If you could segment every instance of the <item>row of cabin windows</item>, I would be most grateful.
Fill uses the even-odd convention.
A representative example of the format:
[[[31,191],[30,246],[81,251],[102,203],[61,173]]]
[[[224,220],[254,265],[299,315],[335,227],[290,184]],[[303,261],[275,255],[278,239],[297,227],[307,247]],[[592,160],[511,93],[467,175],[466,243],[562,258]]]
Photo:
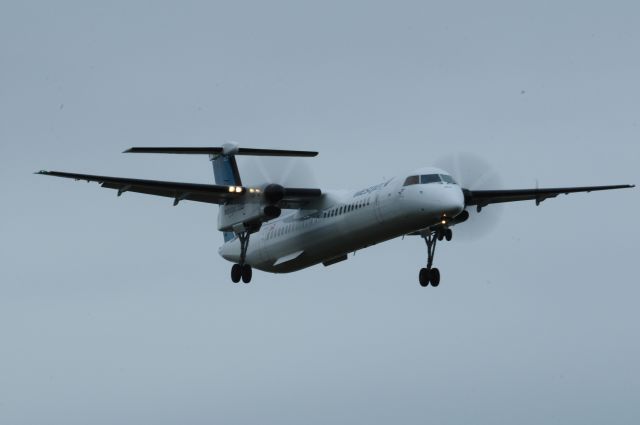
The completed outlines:
[[[451,176],[444,174],[430,174],[428,175],[416,175],[407,177],[405,181],[403,186],[415,185],[418,184],[439,183],[443,183],[456,184],[455,180]]]
[[[346,205],[323,212],[322,217],[323,218],[333,217],[342,214],[356,210],[364,207],[370,205],[370,198],[366,199],[353,204]],[[286,225],[272,231],[268,234],[267,239],[270,239],[281,236],[292,231],[297,228],[300,228],[300,224],[305,227],[317,222],[320,218],[310,218],[299,223]]]
[[[294,223],[283,226],[277,229],[273,230],[268,234],[267,239],[272,239],[272,238],[281,236],[294,230],[301,227],[300,224],[305,227],[311,224],[312,220],[314,222],[318,219],[309,219],[298,223]]]
[[[370,199],[368,198],[355,203],[346,205],[327,211],[323,212],[322,218],[332,217],[346,213],[351,212],[364,207],[370,205]]]

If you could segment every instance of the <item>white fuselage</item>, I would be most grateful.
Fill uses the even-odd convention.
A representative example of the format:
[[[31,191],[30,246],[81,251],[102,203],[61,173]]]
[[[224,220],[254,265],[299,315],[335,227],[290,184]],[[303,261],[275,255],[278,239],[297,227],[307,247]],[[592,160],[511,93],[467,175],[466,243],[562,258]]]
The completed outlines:
[[[280,217],[263,224],[259,231],[251,235],[245,263],[257,269],[269,272],[284,273],[296,271],[319,263],[337,261],[351,252],[435,225],[445,216],[452,218],[464,210],[464,195],[459,185],[450,183],[439,183],[404,185],[404,178],[394,178],[383,183],[358,191],[325,191],[323,196],[301,210],[284,210]],[[219,252],[222,257],[232,262],[238,262],[240,257],[240,241],[236,238],[221,246]],[[442,172],[436,169],[423,169],[415,173]]]

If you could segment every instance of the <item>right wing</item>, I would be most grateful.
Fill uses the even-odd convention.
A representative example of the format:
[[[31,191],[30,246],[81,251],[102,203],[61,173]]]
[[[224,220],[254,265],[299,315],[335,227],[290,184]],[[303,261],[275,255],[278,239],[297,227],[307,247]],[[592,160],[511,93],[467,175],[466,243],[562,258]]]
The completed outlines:
[[[244,188],[238,188],[234,186],[226,186],[162,181],[113,177],[41,170],[37,174],[82,180],[91,181],[100,183],[102,187],[112,189],[118,189],[118,196],[125,192],[134,192],[165,197],[174,198],[174,205],[183,200],[189,200],[193,201],[217,204],[222,204],[230,200],[239,198],[244,195]]]
[[[187,183],[126,178],[41,170],[35,174],[47,175],[101,183],[101,187],[118,190],[118,196],[125,192],[133,192],[173,198],[175,205],[184,200],[216,204],[225,204],[230,201],[237,200],[248,194],[255,195],[260,193],[260,189],[247,188],[239,186],[233,186]],[[282,188],[282,194],[276,203],[283,208],[299,208],[311,200],[319,197],[323,194],[320,189],[295,188]]]

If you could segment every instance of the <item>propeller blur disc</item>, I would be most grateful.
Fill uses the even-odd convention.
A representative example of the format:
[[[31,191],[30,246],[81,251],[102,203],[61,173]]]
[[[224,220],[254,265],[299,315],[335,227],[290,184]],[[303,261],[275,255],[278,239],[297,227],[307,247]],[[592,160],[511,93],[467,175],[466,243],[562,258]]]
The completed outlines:
[[[435,162],[436,166],[450,173],[462,188],[473,190],[486,190],[493,189],[497,190],[502,188],[500,176],[487,161],[476,155],[469,153],[459,153],[446,156]],[[502,205],[493,204],[484,207],[479,214],[474,205],[466,208],[470,215],[468,220],[455,226],[455,240],[473,240],[486,235],[498,224],[502,211]]]
[[[308,162],[303,159],[286,157],[248,157],[239,159],[239,168],[241,177],[244,185],[261,185],[275,183],[287,187],[295,187],[299,188],[303,187],[312,188],[318,187],[316,177]]]

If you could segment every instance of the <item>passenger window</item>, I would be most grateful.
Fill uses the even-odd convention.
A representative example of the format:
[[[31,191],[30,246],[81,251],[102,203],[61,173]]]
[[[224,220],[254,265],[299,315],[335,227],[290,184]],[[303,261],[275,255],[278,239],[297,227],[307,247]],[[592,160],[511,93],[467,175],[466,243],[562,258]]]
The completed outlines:
[[[412,185],[419,184],[420,182],[419,176],[415,175],[416,176],[411,176],[407,177],[405,181],[403,186],[407,186]]]

